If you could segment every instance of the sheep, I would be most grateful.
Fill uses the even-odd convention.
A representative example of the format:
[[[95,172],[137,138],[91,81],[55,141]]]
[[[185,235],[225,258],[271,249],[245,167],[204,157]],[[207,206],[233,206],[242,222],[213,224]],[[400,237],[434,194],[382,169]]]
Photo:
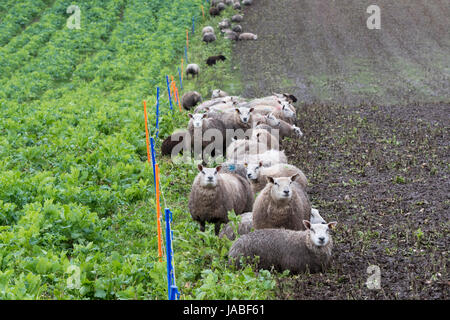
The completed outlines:
[[[253,212],[248,212],[241,215],[241,220],[238,226],[238,235],[242,236],[243,235],[252,232],[253,226]],[[235,240],[236,236],[234,232],[234,223],[229,221],[222,229],[219,235],[220,239],[226,236],[229,240]],[[311,208],[310,223],[313,224],[327,224],[323,218],[320,215],[317,209]]]
[[[224,1],[223,0],[211,0],[211,6],[217,7],[216,6],[220,3]]]
[[[244,5],[248,6],[252,5],[253,0],[242,0],[242,5]]]
[[[202,36],[207,33],[215,33],[214,28],[210,26],[207,26],[203,28],[202,31]]]
[[[267,176],[276,177],[289,177],[297,174],[295,181],[304,189],[307,187],[308,182],[306,177],[302,171],[296,167],[290,164],[284,163],[275,164],[269,167],[264,167],[262,162],[245,163],[247,170],[247,177],[252,184],[252,188],[255,194],[259,192],[264,189],[267,184]]]
[[[195,141],[201,140],[201,144],[202,150],[213,142],[208,138],[209,134],[213,134],[215,138],[221,138],[220,145],[213,144],[211,147],[218,147],[222,148],[221,153],[223,154],[223,149],[226,135],[225,128],[222,122],[216,119],[207,118],[207,114],[203,113],[204,114],[188,114],[190,119],[188,125],[188,129],[191,139],[191,146],[195,148]],[[211,150],[219,151],[217,148]],[[217,156],[217,152],[213,153]],[[199,151],[198,149],[193,151]],[[218,131],[211,131],[216,130]]]
[[[225,31],[225,35],[224,38],[227,39],[231,40],[238,41],[239,37],[239,34],[231,30],[230,30],[226,32]]]
[[[202,42],[203,41],[207,44],[208,44],[217,40],[217,39],[214,33],[205,33],[202,38]]]
[[[209,10],[209,12],[210,16],[214,16],[212,17],[220,15],[221,10],[220,10],[216,7],[211,7]]]
[[[227,159],[231,159],[238,160],[244,158],[248,155],[254,155],[261,154],[267,151],[267,146],[254,140],[241,139],[237,139],[232,142],[227,148],[226,152],[227,156]]]
[[[266,130],[262,129],[253,129],[251,139],[256,140],[258,143],[262,143],[266,145],[267,150],[273,149],[278,150],[279,148],[279,139]]]
[[[229,6],[232,5],[233,5],[234,1],[232,0],[225,0],[225,4]]]
[[[239,36],[238,40],[257,40],[257,38],[258,38],[256,34],[250,33],[241,33]]]
[[[202,97],[199,92],[194,91],[193,91],[185,93],[182,97],[182,105],[185,110],[189,110],[193,107],[195,107],[198,103],[202,102]]]
[[[206,61],[207,65],[211,66],[216,64],[218,60],[223,61],[227,60],[225,59],[227,58],[223,55],[219,55],[215,56],[210,56]]]
[[[243,16],[239,14],[235,14],[237,15],[233,15],[231,19],[232,22],[238,23],[243,21]]]
[[[220,10],[218,11],[222,11],[226,9],[226,6],[223,2],[219,2],[216,7]]]
[[[242,129],[249,129],[251,126],[251,113],[250,109],[246,108],[235,108],[235,112],[224,112],[220,113],[216,112],[208,112],[209,117],[221,120],[224,124],[226,129],[231,129],[235,130]]]
[[[296,274],[308,271],[312,273],[321,272],[327,269],[331,263],[333,243],[329,230],[335,229],[337,222],[331,222],[327,224],[313,224],[305,220],[304,222],[305,231],[301,231],[270,229],[257,230],[242,236],[237,240],[233,244],[229,251],[229,263],[240,266],[240,261],[241,257],[248,258],[252,261],[256,257],[260,257],[257,260],[258,269],[269,269],[273,267],[278,271],[289,270],[292,274]]]
[[[296,182],[298,174],[288,177],[275,177],[267,176],[268,183],[257,197],[254,204],[253,217],[253,225],[255,229],[282,228],[294,230],[304,230],[303,220],[310,220],[311,206],[306,193],[299,183]]]
[[[233,9],[237,10],[241,10],[241,5],[239,1],[235,2],[234,1],[233,8]]]
[[[257,105],[255,106],[251,104],[247,104],[255,109],[255,113],[264,115],[270,113],[271,113],[276,117],[290,124],[294,123],[296,119],[296,113],[286,104],[284,102],[281,108],[278,108],[269,106]]]
[[[239,175],[245,179],[247,179],[247,170],[243,163],[228,161],[221,164],[222,167],[221,172],[224,173],[228,173],[235,174]]]
[[[164,157],[166,155],[171,157],[173,149],[185,139],[185,135],[189,133],[185,130],[175,132],[164,140],[161,146],[161,153]]]
[[[225,29],[230,27],[231,25],[230,20],[227,18],[223,19],[221,22],[220,21],[218,25],[220,30],[223,31]]]
[[[313,208],[311,208],[311,212],[310,223],[313,224],[326,224],[326,221],[322,218],[317,209]]]
[[[272,125],[270,122],[265,123],[272,127],[272,129],[278,129],[279,131],[279,137],[282,141],[285,137],[293,137],[291,138],[298,137],[302,137],[303,133],[299,127],[290,124],[285,121],[278,119],[278,125]]]
[[[211,98],[213,99],[217,98],[226,97],[230,95],[226,92],[220,89],[216,89],[212,91],[212,95]]]
[[[236,162],[240,162],[245,164],[245,162],[250,163],[257,163],[262,162],[262,166],[269,167],[279,163],[287,164],[287,158],[284,151],[280,151],[272,149],[259,154],[248,154],[240,155],[240,159],[236,160]],[[232,160],[227,154],[227,160],[231,161]]]
[[[196,64],[188,64],[186,68],[186,78],[188,79],[190,74],[192,74],[192,78],[194,78],[194,76],[197,76],[197,79],[200,71],[200,70],[199,66]]]
[[[200,224],[200,230],[205,232],[205,222],[215,223],[215,234],[218,235],[220,230],[220,224],[228,222],[228,212],[234,210],[235,214],[241,214],[252,210],[253,202],[253,194],[249,182],[237,174],[220,173],[221,167],[220,165],[215,168],[205,168],[201,165],[198,165],[198,170],[200,171],[194,180],[190,193],[188,205],[192,219]]]
[[[232,31],[236,32],[237,33],[242,33],[243,30],[241,25],[236,25],[232,27]]]
[[[252,212],[246,212],[241,215],[241,220],[238,226],[237,231],[239,235],[249,234],[252,230],[253,220]],[[236,236],[234,232],[234,228],[233,227],[234,225],[231,221],[224,226],[220,232],[219,237],[222,238],[226,237],[231,240],[235,240]]]

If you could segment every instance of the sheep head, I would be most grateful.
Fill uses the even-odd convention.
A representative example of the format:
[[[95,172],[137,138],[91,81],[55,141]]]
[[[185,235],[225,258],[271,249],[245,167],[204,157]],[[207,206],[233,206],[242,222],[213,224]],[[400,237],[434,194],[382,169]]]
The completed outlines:
[[[199,164],[198,166],[198,170],[200,171],[199,175],[201,175],[200,181],[200,185],[203,187],[208,188],[214,188],[217,186],[218,178],[218,174],[221,169],[220,165],[215,168],[206,168]]]
[[[280,177],[276,178],[268,176],[267,179],[271,189],[270,191],[272,199],[277,202],[287,202],[291,200],[293,194],[292,185],[296,178],[297,178],[298,174],[296,174],[290,177]]]
[[[330,230],[331,230],[335,227],[337,223],[336,221],[325,224],[320,223],[316,224],[312,224],[308,221],[303,219],[303,223],[307,231],[308,230],[309,230],[310,238],[313,244],[318,247],[326,246],[329,243],[330,239]]]

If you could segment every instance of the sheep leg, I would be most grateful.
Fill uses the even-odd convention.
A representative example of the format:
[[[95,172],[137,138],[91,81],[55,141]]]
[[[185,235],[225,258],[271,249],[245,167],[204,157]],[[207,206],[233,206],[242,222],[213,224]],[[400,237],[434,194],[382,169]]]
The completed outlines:
[[[220,232],[220,229],[221,225],[218,221],[216,224],[215,222],[215,235],[218,236]]]
[[[205,231],[205,221],[201,221],[199,222],[200,226],[200,231],[203,232]]]

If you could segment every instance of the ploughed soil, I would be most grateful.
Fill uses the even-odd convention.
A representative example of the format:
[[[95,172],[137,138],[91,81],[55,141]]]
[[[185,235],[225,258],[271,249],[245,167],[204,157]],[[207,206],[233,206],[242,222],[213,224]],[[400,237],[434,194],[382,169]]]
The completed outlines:
[[[449,177],[450,103],[450,8],[446,1],[378,1],[381,11],[381,30],[368,30],[366,24],[368,3],[355,0],[326,1],[306,0],[256,0],[253,6],[244,9],[245,17],[242,25],[245,31],[258,33],[258,41],[238,42],[234,48],[234,60],[239,63],[246,97],[266,96],[274,92],[289,92],[298,97],[298,124],[305,135],[299,140],[285,140],[282,145],[290,162],[303,170],[309,180],[308,193],[313,204],[327,221],[338,220],[334,236],[333,264],[325,273],[278,277],[277,299],[448,299],[450,286],[448,273],[450,181]],[[373,273],[367,270],[372,264],[380,268],[381,289],[369,289],[366,282]]]

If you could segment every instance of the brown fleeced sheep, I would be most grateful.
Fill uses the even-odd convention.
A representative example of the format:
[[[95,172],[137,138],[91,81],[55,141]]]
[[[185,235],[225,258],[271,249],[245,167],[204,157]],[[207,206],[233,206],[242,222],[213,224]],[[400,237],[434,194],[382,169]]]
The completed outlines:
[[[202,97],[199,92],[194,91],[193,91],[185,93],[182,97],[182,105],[185,110],[189,110],[193,107],[195,107],[198,103],[202,102]]]
[[[262,162],[258,162],[254,163],[246,163],[247,173],[247,177],[251,183],[253,191],[255,194],[259,192],[264,189],[268,182],[267,177],[270,176],[275,178],[282,177],[290,177],[296,175],[295,181],[300,184],[303,189],[306,189],[308,182],[306,177],[302,171],[296,167],[292,165],[285,163],[281,163],[268,167],[264,167]]]
[[[252,210],[253,202],[253,194],[249,182],[240,176],[235,174],[220,173],[221,166],[214,168],[204,168],[200,164],[198,168],[200,172],[195,178],[192,186],[188,204],[190,213],[194,221],[199,222],[201,231],[205,231],[205,222],[215,223],[215,234],[218,235],[220,230],[220,224],[228,222],[228,212],[234,210],[235,214],[241,214]]]
[[[309,200],[305,191],[296,181],[297,175],[290,177],[281,177],[275,178],[268,176],[268,183],[255,200],[253,214],[253,225],[255,229],[281,228],[295,230],[304,230],[304,225],[302,221],[310,219],[311,207]]]
[[[183,142],[185,137],[187,133],[189,132],[185,130],[181,130],[183,131],[175,132],[164,140],[161,146],[161,154],[164,156],[171,156],[172,154],[173,149],[178,145]],[[190,147],[186,149],[189,151]],[[181,149],[180,152],[182,151]]]
[[[258,269],[269,269],[272,267],[279,271],[289,270],[292,274],[296,274],[308,271],[312,273],[321,272],[327,269],[331,263],[333,243],[329,230],[334,228],[337,223],[333,222],[326,224],[310,224],[309,221],[304,221],[304,231],[300,231],[273,229],[267,229],[257,230],[242,236],[233,243],[228,255],[230,264],[241,265],[240,261],[241,257],[252,261],[258,256]]]
[[[212,66],[216,64],[218,60],[219,61],[225,61],[226,59],[227,58],[223,55],[218,55],[216,56],[210,56],[206,61],[206,62],[208,66]]]
[[[209,12],[210,16],[214,17],[220,15],[221,10],[220,10],[216,7],[211,7],[209,10]]]

